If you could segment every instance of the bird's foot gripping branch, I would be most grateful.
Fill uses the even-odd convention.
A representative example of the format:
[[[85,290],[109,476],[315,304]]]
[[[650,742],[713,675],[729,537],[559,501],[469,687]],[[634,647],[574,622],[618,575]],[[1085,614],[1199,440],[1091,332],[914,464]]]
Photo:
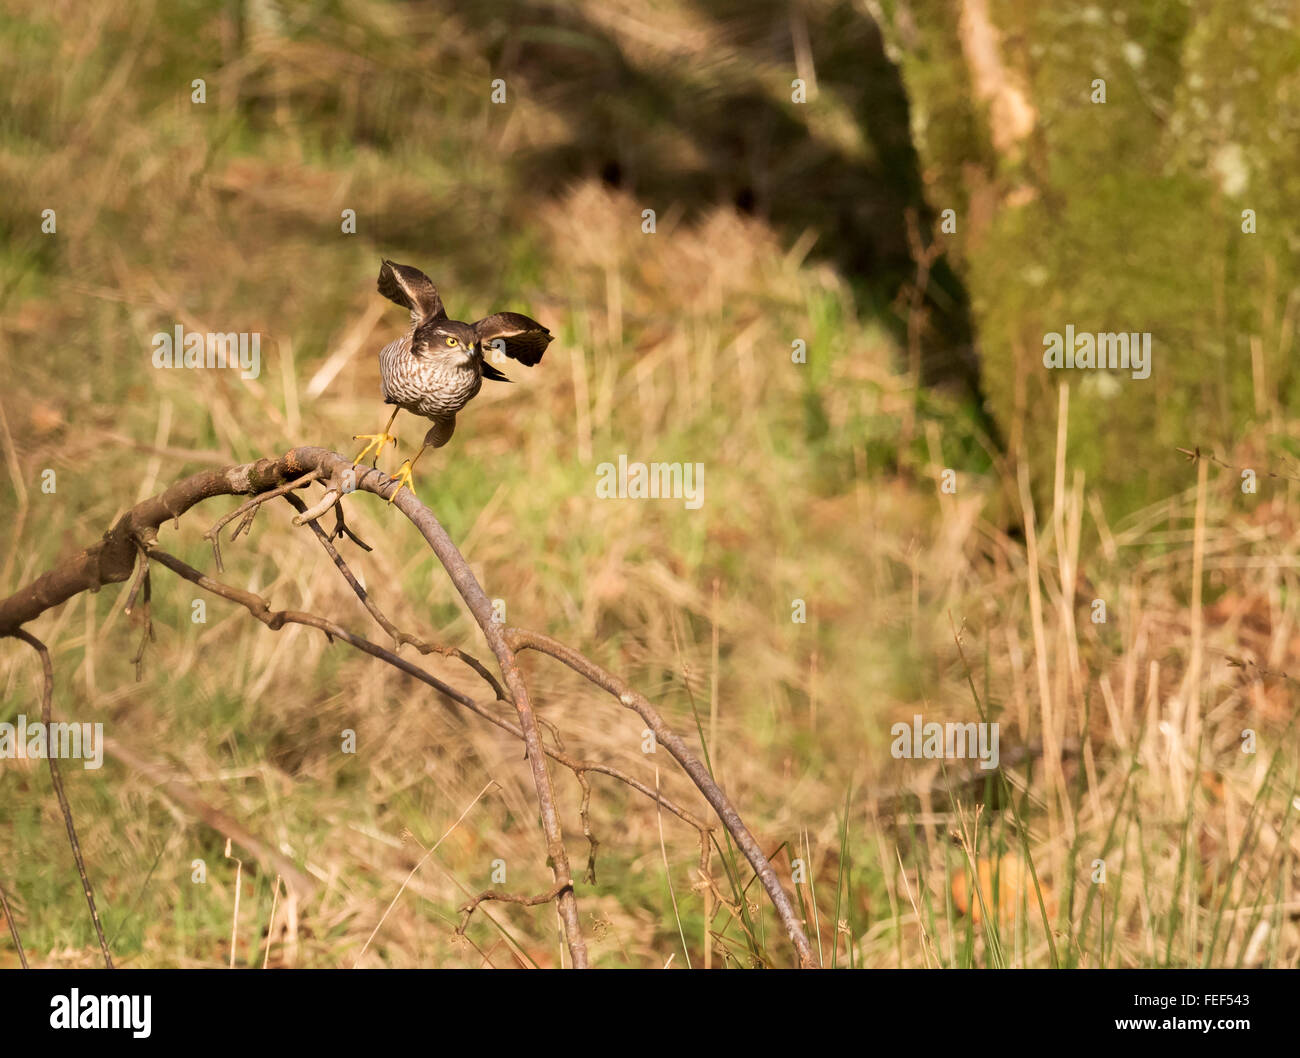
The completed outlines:
[[[638,714],[697,787],[754,871],[793,946],[799,966],[814,967],[817,961],[800,920],[773,867],[736,810],[700,760],[645,697],[577,651],[541,633],[495,624],[490,600],[433,512],[410,491],[377,470],[361,468],[334,452],[319,447],[297,447],[277,458],[197,473],[127,510],[99,541],[0,602],[0,637],[15,637],[36,649],[44,664],[44,721],[51,720],[52,669],[47,649],[24,625],[78,594],[135,577],[125,603],[129,613],[143,597],[147,627],[137,664],[151,635],[147,615],[151,566],[156,564],[212,594],[243,608],[273,631],[292,623],[309,626],[417,679],[446,699],[522,740],[536,793],[554,885],[540,897],[485,891],[461,909],[466,918],[485,899],[527,904],[556,903],[573,967],[589,965],[574,885],[547,759],[573,772],[582,789],[581,824],[589,844],[588,877],[593,877],[596,845],[588,815],[591,773],[620,781],[693,827],[699,835],[701,884],[711,900],[729,903],[710,875],[713,827],[685,807],[612,765],[577,758],[543,743],[528,688],[517,662],[518,651],[534,650],[554,658]],[[303,611],[273,609],[269,600],[211,577],[161,548],[157,534],[169,522],[179,529],[179,519],[198,503],[221,496],[245,496],[249,499],[219,519],[205,534],[213,545],[215,574],[224,570],[218,537],[225,526],[238,519],[231,540],[246,531],[262,506],[281,497],[297,511],[293,524],[307,526],[372,617],[397,646],[413,645],[421,655],[436,653],[459,658],[482,678],[492,698],[479,700],[441,681],[421,666],[323,616]],[[366,492],[393,502],[428,543],[470,611],[495,658],[499,678],[480,660],[460,648],[436,646],[397,628],[377,607],[334,544],[342,537],[370,550],[345,524],[341,499]],[[99,918],[54,757],[48,760],[96,929]],[[317,483],[326,491],[310,508],[296,493]],[[513,722],[493,708],[494,700],[514,705]],[[322,529],[318,519],[332,510],[336,520],[331,529]],[[98,933],[105,962],[112,963],[102,930]]]

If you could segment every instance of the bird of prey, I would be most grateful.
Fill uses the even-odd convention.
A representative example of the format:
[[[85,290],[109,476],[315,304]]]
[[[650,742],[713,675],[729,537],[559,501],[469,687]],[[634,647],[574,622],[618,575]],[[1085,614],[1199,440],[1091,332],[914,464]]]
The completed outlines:
[[[472,324],[449,319],[435,286],[421,270],[384,259],[377,282],[378,292],[411,312],[411,330],[385,347],[380,354],[383,402],[396,406],[381,434],[353,436],[369,442],[353,462],[358,464],[372,452],[374,466],[386,442],[398,440],[389,433],[399,410],[404,409],[433,421],[416,456],[404,462],[397,475],[398,485],[389,502],[405,487],[412,489],[413,466],[427,448],[443,447],[453,435],[457,413],[479,392],[483,378],[507,382],[511,380],[485,359],[485,349],[497,350],[527,366],[537,365],[553,337],[547,328],[525,315],[509,312],[494,313]]]

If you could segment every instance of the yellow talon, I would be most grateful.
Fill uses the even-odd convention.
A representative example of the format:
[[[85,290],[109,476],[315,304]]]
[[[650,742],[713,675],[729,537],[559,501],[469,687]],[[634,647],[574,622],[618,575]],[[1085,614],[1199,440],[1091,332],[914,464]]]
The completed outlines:
[[[354,464],[360,464],[373,450],[374,458],[371,466],[377,466],[377,462],[384,446],[390,441],[396,446],[398,438],[385,432],[380,434],[370,435],[354,435],[353,440],[361,439],[369,442],[354,459]]]
[[[404,486],[414,493],[413,484],[413,462],[408,459],[402,464],[393,480],[398,481],[398,486],[390,495],[388,502],[391,505]]]

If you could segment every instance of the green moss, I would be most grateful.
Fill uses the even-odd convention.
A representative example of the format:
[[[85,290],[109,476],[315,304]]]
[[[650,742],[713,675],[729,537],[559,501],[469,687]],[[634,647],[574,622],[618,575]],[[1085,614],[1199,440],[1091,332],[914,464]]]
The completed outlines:
[[[1032,467],[1037,485],[1049,484],[1055,457],[1059,385],[1070,384],[1069,463],[1083,469],[1115,517],[1183,486],[1187,473],[1172,448],[1200,445],[1228,452],[1258,413],[1286,407],[1297,397],[1290,345],[1280,324],[1300,275],[1286,239],[1288,206],[1300,192],[1293,160],[1300,145],[1300,52],[1294,36],[1270,26],[1268,14],[1221,2],[1195,12],[1175,2],[1130,15],[1126,4],[1100,4],[1084,9],[1033,8],[1009,2],[994,5],[993,18],[1002,33],[1002,57],[1036,110],[1036,127],[1019,154],[994,159],[987,151],[989,114],[970,99],[966,63],[952,42],[958,4],[931,4],[952,16],[922,23],[923,47],[909,51],[903,67],[919,120],[918,140],[936,209],[964,200],[962,165],[983,173],[1002,200],[988,227],[968,242],[969,223],[959,227],[954,249],[971,294],[986,394],[997,423]],[[1152,375],[1141,381],[1117,372],[1047,371],[1042,362],[1044,334],[1063,331],[1068,323],[1079,332],[1150,332]],[[1258,233],[1242,233],[1243,209],[1256,209]],[[1089,100],[1095,77],[1106,81],[1106,103]],[[1260,340],[1261,362],[1252,363],[1251,338]]]

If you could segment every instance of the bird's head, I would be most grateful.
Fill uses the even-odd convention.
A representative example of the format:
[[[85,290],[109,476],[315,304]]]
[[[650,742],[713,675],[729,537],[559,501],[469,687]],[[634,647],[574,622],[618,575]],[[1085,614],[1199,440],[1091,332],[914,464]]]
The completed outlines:
[[[417,355],[460,354],[469,359],[479,354],[477,338],[473,327],[469,324],[444,318],[429,321],[416,329],[412,341],[412,349]]]

